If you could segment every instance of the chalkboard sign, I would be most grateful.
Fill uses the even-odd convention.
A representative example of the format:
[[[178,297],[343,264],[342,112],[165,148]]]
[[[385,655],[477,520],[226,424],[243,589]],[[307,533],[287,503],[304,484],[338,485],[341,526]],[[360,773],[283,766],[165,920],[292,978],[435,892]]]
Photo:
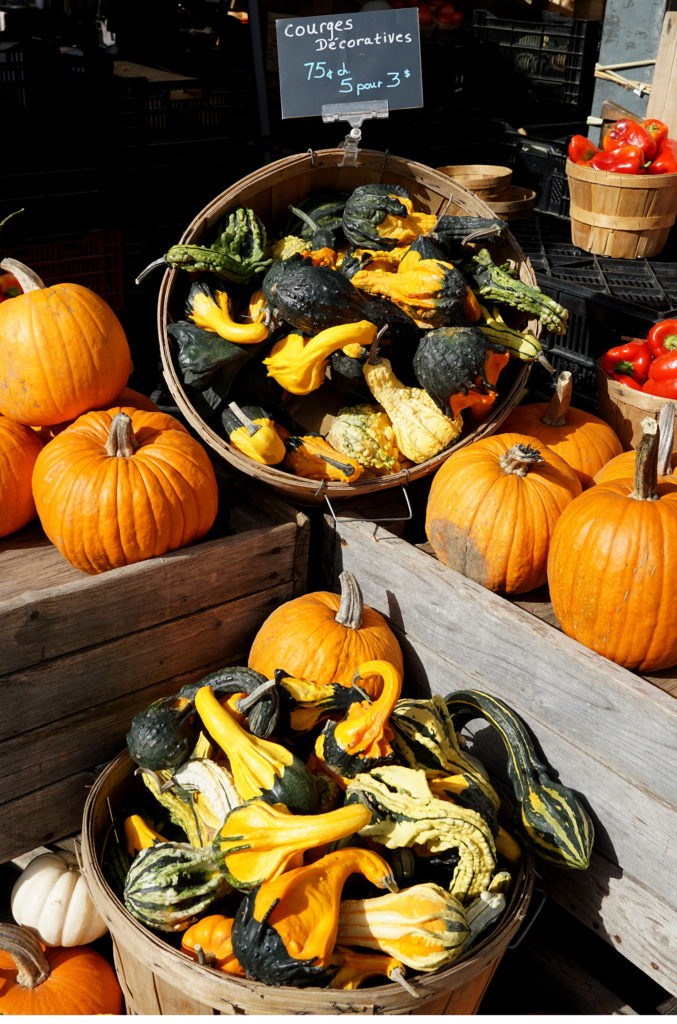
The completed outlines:
[[[388,110],[423,106],[418,13],[416,7],[347,14],[277,19],[276,23],[279,75],[283,118],[321,115],[323,106],[379,101],[387,103]]]

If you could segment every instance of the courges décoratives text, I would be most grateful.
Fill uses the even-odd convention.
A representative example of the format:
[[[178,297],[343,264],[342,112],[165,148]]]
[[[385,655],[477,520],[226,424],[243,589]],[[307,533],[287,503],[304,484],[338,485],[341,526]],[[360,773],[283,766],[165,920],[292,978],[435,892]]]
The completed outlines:
[[[292,22],[284,26],[284,35],[290,38],[314,37],[316,51],[353,49],[368,46],[385,46],[401,43],[412,43],[412,36],[410,32],[393,32],[377,31],[372,35],[366,35],[358,37],[347,37],[343,34],[352,32],[354,27],[353,19],[348,18],[344,20],[328,21],[314,21],[306,24]]]

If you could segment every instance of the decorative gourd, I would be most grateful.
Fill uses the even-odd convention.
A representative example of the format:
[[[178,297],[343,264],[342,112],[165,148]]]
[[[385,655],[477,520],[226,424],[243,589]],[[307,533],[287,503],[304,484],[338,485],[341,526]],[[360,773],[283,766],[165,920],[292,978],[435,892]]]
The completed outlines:
[[[226,974],[242,977],[246,974],[233,953],[231,934],[234,919],[221,914],[213,914],[202,917],[192,925],[181,936],[181,950],[193,960],[202,965],[214,968]]]
[[[384,409],[392,424],[398,450],[407,458],[417,464],[423,463],[451,445],[461,432],[463,424],[460,416],[453,419],[443,414],[425,390],[404,385],[395,375],[389,360],[376,354],[376,348],[372,345],[372,350],[363,368],[366,381],[375,399]]]
[[[15,260],[7,258],[0,262],[0,268],[14,272],[24,292],[0,304],[0,414],[27,425],[49,425],[70,421],[87,410],[113,401],[126,384],[132,368],[130,350],[124,330],[115,314],[105,301],[89,289],[77,284],[57,284],[46,288],[37,274]]]
[[[328,854],[311,864],[290,870],[245,895],[236,914],[232,934],[233,949],[248,978],[276,986],[287,985],[307,986],[319,983],[330,964],[336,939],[343,886],[350,875],[357,872],[378,888],[394,889],[394,882],[387,862],[371,850],[347,846]]]
[[[319,229],[331,231],[337,237],[341,232],[343,210],[350,193],[338,190],[322,192],[312,192],[296,203],[294,208],[306,214]],[[285,228],[286,232],[299,235],[310,240],[316,229],[298,215],[294,214]]]
[[[353,778],[357,775],[394,759],[394,753],[391,743],[393,736],[388,720],[401,693],[402,676],[395,666],[383,660],[374,660],[359,664],[354,681],[358,686],[363,676],[380,675],[383,680],[381,692],[376,700],[367,699],[351,705],[343,719],[337,723],[330,721],[326,723],[315,744],[315,754],[332,773],[344,778]]]
[[[10,899],[12,917],[17,924],[27,927],[47,946],[68,947],[88,944],[106,933],[107,927],[92,901],[80,871],[76,855],[67,850],[40,854],[31,860],[14,883]]]
[[[514,408],[503,423],[502,430],[523,433],[536,438],[564,459],[576,472],[584,489],[592,485],[595,474],[611,459],[621,453],[622,445],[612,428],[597,416],[570,405],[572,390],[572,374],[568,371],[562,371],[558,377],[555,391],[549,403],[531,403]]]
[[[265,465],[277,465],[285,459],[286,449],[271,416],[261,406],[245,405],[240,408],[235,402],[231,402],[220,414],[226,437],[231,446],[257,463]]]
[[[360,830],[361,837],[383,844],[389,849],[419,845],[437,853],[446,850],[458,850],[459,859],[448,890],[462,902],[471,901],[489,886],[496,864],[496,849],[490,826],[480,814],[473,810],[433,796],[427,782],[425,772],[396,765],[384,765],[355,777],[347,786],[346,801],[357,800],[367,805],[374,815],[371,822]]]
[[[466,407],[476,416],[486,413],[497,397],[496,382],[501,371],[509,361],[509,355],[503,346],[491,341],[476,327],[447,326],[426,332],[421,338],[413,358],[413,369],[420,384],[444,413],[454,418]]]
[[[239,323],[232,318],[232,299],[225,289],[219,290],[211,288],[209,282],[203,281],[193,281],[186,302],[186,315],[192,322],[208,331],[212,331],[225,340],[239,344],[257,344],[262,342],[268,337],[268,327],[262,322]]]
[[[320,387],[324,383],[327,364],[332,353],[349,345],[356,344],[360,347],[369,347],[376,336],[377,328],[364,319],[353,323],[344,323],[326,329],[310,338],[298,333],[291,333],[274,344],[269,354],[263,361],[270,375],[288,392],[298,395],[306,395]]]
[[[554,780],[552,768],[537,757],[534,744],[523,721],[504,701],[479,690],[459,690],[445,697],[446,706],[453,718],[461,722],[478,716],[488,722],[503,744],[507,757],[507,771],[516,801],[513,818],[514,826],[526,844],[538,855],[561,866],[582,869],[588,867],[594,839],[594,828],[589,815],[571,789]]]
[[[270,804],[282,803],[291,810],[301,813],[313,813],[316,806],[316,796],[312,778],[302,761],[281,744],[254,736],[239,725],[227,710],[217,700],[210,686],[204,685],[198,691],[195,698],[195,706],[206,730],[225,753],[228,758],[236,789],[244,801],[261,797]]]
[[[234,711],[241,718],[245,718],[248,731],[265,739],[275,731],[279,717],[280,705],[278,693],[270,683],[267,677],[247,666],[230,666],[210,673],[193,682],[184,685],[177,693],[177,697],[194,701],[197,692],[203,685],[209,685],[219,700],[225,697],[236,697]],[[249,702],[243,711],[241,707]]]
[[[156,772],[146,768],[138,769],[144,784],[166,811],[171,821],[183,831],[188,842],[197,849],[208,846],[230,810],[242,803],[242,799],[237,792],[232,775],[225,766],[206,759],[191,758],[172,773],[171,769]]]
[[[24,1016],[120,1015],[123,1010],[123,995],[114,970],[103,956],[86,946],[43,948],[38,938],[27,929],[2,922],[0,929],[0,1014],[10,1018]]]
[[[404,976],[404,966],[399,960],[386,954],[370,953],[336,946],[332,955],[330,968],[338,968],[327,988],[331,989],[352,990],[357,989],[370,979],[377,977],[384,977],[390,980],[402,983]],[[411,993],[411,988],[406,986]]]
[[[204,392],[210,389],[216,392],[221,400],[226,399],[236,375],[265,345],[256,346],[250,345],[243,346],[227,341],[214,332],[187,321],[178,321],[167,325],[167,334],[177,347],[177,363],[184,383],[198,392]]]
[[[608,659],[645,674],[677,664],[677,629],[671,611],[677,598],[677,550],[669,543],[677,528],[677,491],[672,481],[657,483],[657,422],[647,417],[642,422],[643,434],[637,449],[634,482],[626,479],[597,484],[571,503],[564,521],[554,530],[548,562],[548,579],[554,612],[564,632]]]
[[[160,842],[166,843],[168,840],[156,831],[138,814],[133,814],[125,818],[123,826],[127,853],[131,859],[143,849],[149,848]]]
[[[315,682],[320,686],[336,683],[351,687],[357,666],[366,661],[381,659],[391,662],[399,672],[403,671],[402,652],[397,638],[382,615],[364,604],[358,581],[352,573],[342,572],[339,577],[341,590],[340,595],[325,591],[312,592],[283,603],[269,615],[257,632],[249,651],[249,666],[269,678],[282,665],[287,674]],[[378,697],[382,683],[380,677],[362,678],[360,686],[370,697]],[[313,643],[307,642],[312,634]]]
[[[421,327],[435,327],[448,323],[451,317],[464,306],[468,290],[463,276],[451,263],[434,259],[407,260],[406,254],[395,271],[367,268],[358,271],[351,277],[352,285],[369,294],[382,296],[389,299],[411,317]]]
[[[581,491],[580,479],[565,460],[543,444],[536,450],[536,439],[522,434],[504,433],[483,438],[453,453],[437,471],[431,484],[426,511],[426,534],[436,556],[447,565],[490,590],[511,594],[526,592],[545,584],[549,543],[556,522],[567,506]]]
[[[428,233],[438,222],[438,215],[416,212],[406,187],[400,185],[383,183],[358,186],[351,194],[345,205],[342,225],[345,236],[355,246],[388,250],[411,243],[419,235]]]
[[[321,480],[333,480],[345,483],[353,483],[363,474],[363,468],[356,458],[341,453],[334,449],[322,435],[313,433],[300,436],[287,436],[284,442],[286,450],[284,466],[297,475],[305,478]]]
[[[344,900],[341,904],[337,942],[342,946],[359,946],[389,954],[406,966],[422,972],[429,972],[451,964],[461,954],[468,935],[468,927],[464,910],[459,900],[434,883],[421,883],[391,894],[365,899]]]
[[[484,248],[473,254],[464,265],[464,272],[471,288],[487,303],[498,303],[526,312],[539,319],[545,328],[556,334],[566,334],[569,312],[555,300],[541,292],[539,288],[521,281],[517,276],[517,272],[511,272],[504,266],[496,265],[488,249]]]
[[[32,486],[38,515],[45,533],[69,562],[82,571],[95,574],[182,548],[203,537],[214,523],[218,504],[218,491],[215,473],[206,451],[175,418],[163,413],[115,410],[87,412],[41,449],[35,464]]]
[[[658,417],[659,429],[659,441],[657,463],[657,478],[659,482],[668,483],[672,481],[677,487],[677,475],[673,472],[677,462],[677,451],[673,451],[675,419],[675,407],[673,402],[667,402],[660,406]],[[594,484],[605,483],[611,480],[634,478],[636,458],[636,449],[630,449],[613,458],[597,471],[594,477]]]
[[[200,849],[188,844],[166,842],[143,850],[133,859],[126,879],[123,897],[126,908],[136,918],[148,927],[161,932],[185,931],[210,906],[230,891],[230,886],[221,872],[210,848]]]
[[[279,876],[285,871],[303,865],[303,852],[351,836],[371,820],[371,812],[364,806],[357,804],[341,807],[323,814],[293,815],[281,803],[274,806],[260,800],[253,800],[230,812],[212,844],[220,867],[228,881],[237,889],[247,890]]]
[[[178,695],[158,699],[134,716],[126,736],[127,747],[130,755],[137,765],[155,770],[176,767],[188,758],[197,741],[200,728],[192,701]]]
[[[274,675],[278,688],[281,707],[281,733],[302,734],[308,733],[312,729],[324,718],[337,715],[343,716],[353,703],[363,701],[365,697],[365,691],[358,685],[347,686],[338,683],[320,684],[313,681],[288,676],[283,670],[276,670]]]
[[[363,466],[395,473],[401,468],[402,457],[396,445],[392,423],[383,409],[372,402],[339,409],[337,416],[333,419],[326,436],[327,441],[339,452],[357,459]]]
[[[44,444],[37,432],[0,414],[0,537],[6,536],[22,528],[35,517],[36,511],[31,485],[32,473],[37,457]]]

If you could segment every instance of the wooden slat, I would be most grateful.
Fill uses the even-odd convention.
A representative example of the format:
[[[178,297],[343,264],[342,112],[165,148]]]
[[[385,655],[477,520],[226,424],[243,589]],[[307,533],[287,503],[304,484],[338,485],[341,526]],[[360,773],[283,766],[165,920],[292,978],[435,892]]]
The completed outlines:
[[[656,118],[666,123],[670,129],[670,136],[675,135],[673,126],[677,124],[677,11],[668,11],[665,15],[661,32],[646,113],[646,118]]]
[[[56,783],[31,792],[11,805],[11,811],[3,812],[3,826],[0,830],[0,864],[40,845],[44,845],[81,830],[82,816],[88,788],[93,782],[96,774],[92,771],[78,773]]]
[[[243,596],[292,579],[295,568],[297,523],[286,523],[211,541],[96,576],[87,576],[65,563],[55,547],[13,548],[6,545],[0,552],[0,673],[4,675],[113,638],[117,638],[203,608],[226,604],[234,595]]]
[[[18,735],[95,707],[100,694],[111,700],[193,669],[196,664],[214,663],[223,658],[223,664],[231,663],[232,652],[246,649],[264,618],[290,595],[290,583],[284,582],[267,589],[215,607],[76,652],[0,679],[3,714],[0,718],[0,739]]]

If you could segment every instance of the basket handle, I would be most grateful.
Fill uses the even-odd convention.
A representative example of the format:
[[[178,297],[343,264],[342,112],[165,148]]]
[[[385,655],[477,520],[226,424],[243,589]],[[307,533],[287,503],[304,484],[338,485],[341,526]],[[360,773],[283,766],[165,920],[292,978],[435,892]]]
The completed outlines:
[[[538,894],[539,900],[535,908],[531,901],[528,909],[530,916],[521,926],[517,935],[514,940],[507,945],[506,950],[514,950],[521,944],[534,923],[541,913],[547,897],[545,890],[535,887],[533,891],[533,896]]]
[[[374,523],[374,530],[373,539],[377,541],[380,539],[376,536],[376,531],[380,523],[410,521],[413,517],[413,513],[411,504],[406,487],[403,485],[402,490],[408,511],[407,516],[390,517],[386,517],[379,519],[370,519],[369,522]],[[354,522],[364,522],[367,520],[357,517],[346,517],[339,519],[336,514],[326,493],[324,499],[336,524]]]

